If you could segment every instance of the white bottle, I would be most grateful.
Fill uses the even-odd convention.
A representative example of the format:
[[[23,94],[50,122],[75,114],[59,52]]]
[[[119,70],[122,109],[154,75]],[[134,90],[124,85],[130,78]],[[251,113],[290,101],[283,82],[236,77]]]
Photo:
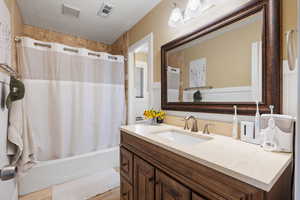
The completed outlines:
[[[234,111],[233,124],[232,133],[232,137],[235,139],[239,139],[238,134],[238,123],[237,110],[237,106],[235,105],[236,106],[232,106],[234,107]]]
[[[256,101],[256,108],[255,123],[254,122],[255,129],[255,133],[254,137],[257,142],[257,143],[261,144],[262,140],[261,142],[260,127],[260,118],[259,107],[259,103],[260,102]]]
[[[268,126],[267,128],[263,130],[264,140],[262,144],[263,149],[267,151],[276,151],[278,146],[275,140],[275,134],[278,128],[276,126],[275,121],[273,117],[273,111],[274,107],[272,104],[270,107],[271,112],[271,116],[268,122]]]

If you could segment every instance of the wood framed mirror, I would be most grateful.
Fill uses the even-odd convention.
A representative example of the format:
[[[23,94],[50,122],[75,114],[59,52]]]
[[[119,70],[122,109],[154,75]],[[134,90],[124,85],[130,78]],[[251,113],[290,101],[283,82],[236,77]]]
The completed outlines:
[[[161,47],[161,54],[162,58],[161,65],[162,82],[161,97],[162,110],[170,110],[200,112],[231,114],[233,113],[233,106],[237,104],[239,114],[248,115],[253,115],[256,109],[255,102],[259,100],[259,106],[262,113],[269,112],[269,106],[274,104],[276,113],[281,113],[282,101],[281,93],[282,87],[282,83],[280,25],[280,0],[251,0],[246,4],[229,14],[208,24],[189,34],[185,35],[166,44]]]

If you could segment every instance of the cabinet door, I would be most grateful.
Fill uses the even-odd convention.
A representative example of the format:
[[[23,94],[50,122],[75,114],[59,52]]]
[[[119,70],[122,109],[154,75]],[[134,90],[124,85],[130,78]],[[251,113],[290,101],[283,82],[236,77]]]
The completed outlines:
[[[120,193],[120,199],[123,200],[133,200],[133,191],[132,186],[123,178],[125,177],[121,177]]]
[[[124,148],[122,146],[120,149],[120,171],[121,175],[129,181],[129,183],[132,183],[133,173],[133,154]]]
[[[192,195],[192,200],[208,200],[194,193]]]
[[[173,179],[158,170],[156,170],[156,191],[155,189],[156,195],[156,199],[154,200],[190,200],[191,198],[191,191],[187,188]]]
[[[155,186],[154,182],[155,180],[155,171],[154,167],[143,160],[136,156],[134,156],[134,199],[137,200],[154,200],[154,196]]]

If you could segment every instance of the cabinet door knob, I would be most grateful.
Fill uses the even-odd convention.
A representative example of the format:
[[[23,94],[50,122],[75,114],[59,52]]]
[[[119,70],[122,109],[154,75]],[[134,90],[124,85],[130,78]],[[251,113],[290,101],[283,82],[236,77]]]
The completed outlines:
[[[124,167],[128,166],[128,163],[122,163],[123,168]]]
[[[154,176],[150,177],[149,177],[148,181],[151,182],[153,182],[155,180]]]
[[[172,197],[173,195],[174,198],[179,196],[178,192],[176,190],[172,189],[169,190],[171,191],[169,191]]]

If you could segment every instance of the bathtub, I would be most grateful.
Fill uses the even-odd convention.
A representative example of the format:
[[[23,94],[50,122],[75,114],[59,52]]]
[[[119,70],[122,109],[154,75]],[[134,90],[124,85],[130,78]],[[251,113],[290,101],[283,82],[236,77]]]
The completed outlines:
[[[112,148],[89,153],[72,157],[61,159],[48,161],[44,161],[39,163],[35,166],[24,176],[19,179],[19,194],[22,195],[48,188],[54,185],[60,184],[82,177],[113,168],[119,167],[119,147],[114,147],[116,148]]]

